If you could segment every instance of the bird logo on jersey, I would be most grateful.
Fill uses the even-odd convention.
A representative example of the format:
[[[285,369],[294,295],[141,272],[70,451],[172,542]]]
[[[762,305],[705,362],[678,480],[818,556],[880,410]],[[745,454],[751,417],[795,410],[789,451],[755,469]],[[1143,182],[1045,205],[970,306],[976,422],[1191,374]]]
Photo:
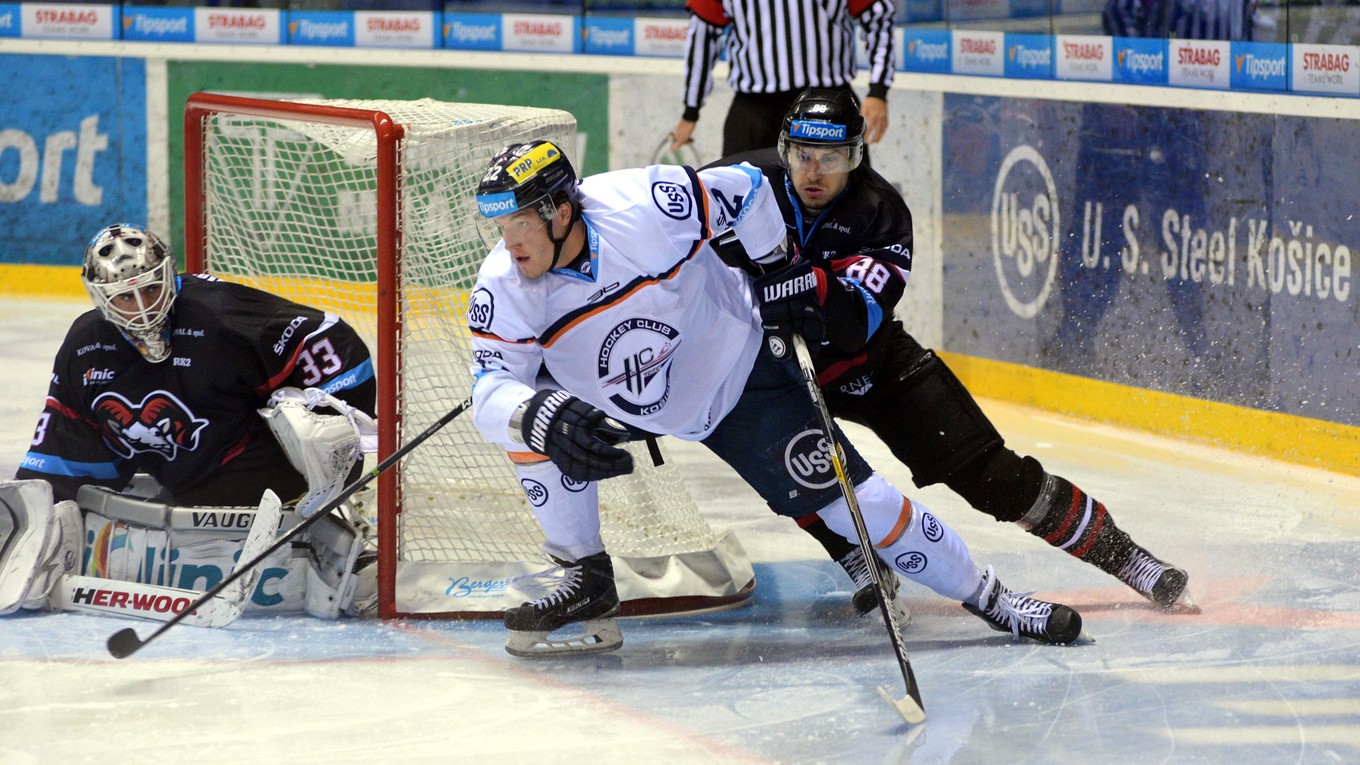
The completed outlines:
[[[656,320],[641,318],[631,318],[622,322],[609,332],[603,342],[597,361],[597,371],[602,389],[614,404],[624,411],[640,416],[651,415],[664,407],[669,396],[669,374],[673,357],[681,342],[676,328]]]
[[[117,393],[108,391],[95,399],[93,410],[105,439],[112,449],[126,459],[138,453],[155,453],[170,461],[175,459],[180,449],[192,451],[198,447],[200,431],[208,424],[208,420],[195,417],[191,410],[169,392],[158,390],[147,394],[140,404],[135,405]]]

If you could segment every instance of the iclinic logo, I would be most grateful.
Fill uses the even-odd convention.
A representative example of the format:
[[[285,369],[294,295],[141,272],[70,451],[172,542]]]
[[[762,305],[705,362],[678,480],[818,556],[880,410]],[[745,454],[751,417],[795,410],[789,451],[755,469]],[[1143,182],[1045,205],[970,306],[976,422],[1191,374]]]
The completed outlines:
[[[1052,289],[1057,267],[1060,234],[1058,198],[1053,176],[1042,155],[1030,145],[1021,145],[1012,150],[1005,158],[997,175],[992,204],[991,228],[994,263],[1001,290],[1008,306],[1020,318],[1034,318],[1042,309]]]

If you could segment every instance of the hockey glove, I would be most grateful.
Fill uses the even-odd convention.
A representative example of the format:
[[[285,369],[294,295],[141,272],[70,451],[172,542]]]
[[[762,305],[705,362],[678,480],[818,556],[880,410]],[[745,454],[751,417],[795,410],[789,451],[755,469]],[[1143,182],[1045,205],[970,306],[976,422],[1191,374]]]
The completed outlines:
[[[790,341],[793,334],[802,335],[810,345],[818,345],[825,336],[825,319],[822,307],[831,277],[825,270],[813,267],[810,261],[800,260],[792,265],[756,279],[753,285],[765,331]]]
[[[526,445],[536,452],[547,455],[563,474],[576,481],[597,481],[630,473],[633,469],[633,458],[629,452],[614,445],[629,439],[629,433],[623,426],[600,410],[562,390],[541,390],[530,399],[521,423],[521,434]]]

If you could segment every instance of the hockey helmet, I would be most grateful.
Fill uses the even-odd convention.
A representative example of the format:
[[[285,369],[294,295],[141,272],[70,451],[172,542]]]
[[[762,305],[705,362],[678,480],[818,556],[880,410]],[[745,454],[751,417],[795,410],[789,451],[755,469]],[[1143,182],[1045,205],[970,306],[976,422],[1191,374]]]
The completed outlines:
[[[85,255],[82,276],[85,287],[103,317],[121,329],[148,359],[154,362],[163,360],[169,353],[167,320],[177,293],[177,274],[170,247],[155,234],[135,225],[120,223],[105,227],[90,240]]]
[[[787,170],[801,170],[815,165],[822,174],[847,173],[860,165],[863,154],[864,121],[852,94],[847,89],[809,88],[800,94],[784,118],[778,142],[778,154]],[[843,149],[845,151],[825,152],[803,151],[805,147]]]
[[[493,222],[495,218],[525,210],[535,210],[546,225],[552,219],[563,196],[574,205],[577,176],[570,162],[560,148],[550,141],[537,140],[507,146],[494,156],[477,188],[476,197],[479,214],[477,222],[483,241],[490,247],[503,237],[500,230]]]

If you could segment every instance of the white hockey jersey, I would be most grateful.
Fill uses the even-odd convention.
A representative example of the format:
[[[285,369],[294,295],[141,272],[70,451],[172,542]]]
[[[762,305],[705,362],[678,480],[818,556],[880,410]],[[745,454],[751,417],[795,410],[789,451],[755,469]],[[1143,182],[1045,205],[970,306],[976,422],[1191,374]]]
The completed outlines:
[[[526,448],[509,429],[510,415],[531,396],[542,365],[559,386],[621,421],[646,431],[694,440],[704,439],[738,401],[762,341],[762,328],[746,276],[724,265],[707,242],[732,227],[749,254],[764,255],[784,242],[785,226],[772,191],[760,172],[747,164],[697,172],[678,166],[656,166],[605,173],[584,179],[579,188],[589,256],[572,269],[556,268],[533,280],[522,276],[502,242],[487,256],[469,301],[468,322],[473,336],[474,421],[484,438],[519,452]]]

